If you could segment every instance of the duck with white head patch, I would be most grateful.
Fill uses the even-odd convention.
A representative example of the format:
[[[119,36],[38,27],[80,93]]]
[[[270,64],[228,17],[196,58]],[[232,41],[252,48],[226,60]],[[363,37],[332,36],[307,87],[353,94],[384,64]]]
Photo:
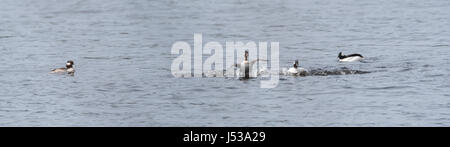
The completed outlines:
[[[341,51],[338,55],[339,62],[349,62],[360,61],[364,59],[364,58],[361,54],[357,54],[343,55]]]
[[[292,67],[287,70],[287,74],[289,75],[298,76],[305,76],[308,72],[307,70],[303,68],[299,68],[299,61],[297,60],[296,59],[293,65],[293,67]]]
[[[72,60],[70,60],[66,62],[66,67],[53,69],[51,72],[52,73],[67,73],[71,75],[73,75],[75,71],[73,67],[74,63]]]

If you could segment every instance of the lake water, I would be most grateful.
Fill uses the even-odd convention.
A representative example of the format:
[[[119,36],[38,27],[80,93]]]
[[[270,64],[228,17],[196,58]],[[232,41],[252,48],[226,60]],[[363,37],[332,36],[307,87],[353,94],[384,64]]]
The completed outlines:
[[[349,0],[288,0],[284,1],[254,0],[198,0],[184,1],[162,0],[155,1],[139,0],[78,0],[70,1],[48,0],[43,1],[23,0],[3,0],[0,9],[0,126],[450,126],[450,0],[377,0],[373,1]],[[272,89],[261,89],[259,79],[239,80],[232,78],[174,78],[169,67],[176,56],[170,53],[172,44],[178,41],[185,41],[193,45],[193,33],[203,33],[203,42],[217,41],[223,44],[227,41],[280,41],[280,67],[289,68],[295,59],[299,59],[302,67],[309,69],[332,70],[347,69],[370,72],[365,74],[354,74],[298,77],[280,76],[279,86]],[[50,69],[63,66],[67,60],[75,60],[76,76],[49,74]],[[344,54],[359,53],[365,56],[365,62],[347,63],[337,63],[337,55],[341,50]]]

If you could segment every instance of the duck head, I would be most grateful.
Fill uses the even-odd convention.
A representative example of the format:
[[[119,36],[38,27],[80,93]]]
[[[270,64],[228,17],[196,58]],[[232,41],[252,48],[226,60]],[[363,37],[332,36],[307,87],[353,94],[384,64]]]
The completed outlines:
[[[74,64],[75,63],[71,60],[70,60],[66,62],[66,68],[72,68]]]
[[[298,59],[297,61],[296,59],[293,65],[294,68],[297,68],[299,63]]]
[[[244,58],[247,62],[248,58],[248,54],[249,56],[248,50],[245,50]]]

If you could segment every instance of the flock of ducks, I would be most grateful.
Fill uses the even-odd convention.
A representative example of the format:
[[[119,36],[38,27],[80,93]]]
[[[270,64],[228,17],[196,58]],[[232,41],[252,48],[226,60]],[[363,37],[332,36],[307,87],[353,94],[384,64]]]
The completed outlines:
[[[261,60],[266,61],[268,60],[259,59],[249,62],[248,57],[248,51],[245,51],[244,56],[244,61],[240,64],[235,64],[234,66],[240,69],[239,73],[241,77],[246,78],[250,78],[250,74],[254,73],[252,71],[253,64]],[[303,76],[307,75],[308,71],[307,69],[299,67],[299,61],[297,60],[295,60],[292,67],[289,68],[286,72],[287,75],[296,76]],[[360,54],[355,54],[343,55],[341,51],[338,55],[338,58],[339,62],[352,62],[361,61],[365,58]]]
[[[239,68],[240,72],[239,73],[241,77],[246,78],[250,78],[251,74],[253,73],[252,70],[253,65],[258,61],[268,61],[264,59],[258,59],[250,61],[248,60],[249,52],[246,50],[244,54],[244,61],[240,64],[235,64],[232,66]],[[292,67],[291,67],[286,71],[287,75],[298,76],[303,76],[307,74],[308,72],[309,71],[304,68],[299,67],[299,61],[295,60]],[[364,58],[361,54],[357,54],[343,55],[341,51],[338,55],[339,62],[351,62],[360,61],[364,59]],[[74,75],[75,71],[74,66],[73,68],[74,62],[70,60],[66,62],[66,67],[53,69],[52,68],[51,73],[66,73],[70,75]]]

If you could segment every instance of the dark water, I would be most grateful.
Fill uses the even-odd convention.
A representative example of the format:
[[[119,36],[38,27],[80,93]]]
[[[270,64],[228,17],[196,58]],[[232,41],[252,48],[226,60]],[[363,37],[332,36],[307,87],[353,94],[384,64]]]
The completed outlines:
[[[371,1],[349,0],[304,0],[270,1],[266,0],[188,1],[101,0],[75,1],[48,0],[44,1],[20,0],[2,0],[0,10],[0,126],[450,126],[450,28],[450,0],[379,0]],[[294,77],[282,76],[278,87],[271,89],[259,89],[260,80],[256,79],[242,81],[231,78],[174,78],[169,67],[176,56],[169,53],[174,41],[186,41],[193,45],[193,33],[202,33],[204,42],[217,41],[223,44],[227,41],[280,41],[280,66],[288,68],[295,59],[299,59],[302,67],[319,72],[317,76]],[[62,66],[68,59],[75,60],[76,76],[48,74],[49,69]],[[337,62],[337,54],[340,50],[346,53],[362,53],[367,59],[363,62],[347,64]],[[341,74],[319,75],[321,71],[339,72],[343,69],[364,71],[364,74]]]

